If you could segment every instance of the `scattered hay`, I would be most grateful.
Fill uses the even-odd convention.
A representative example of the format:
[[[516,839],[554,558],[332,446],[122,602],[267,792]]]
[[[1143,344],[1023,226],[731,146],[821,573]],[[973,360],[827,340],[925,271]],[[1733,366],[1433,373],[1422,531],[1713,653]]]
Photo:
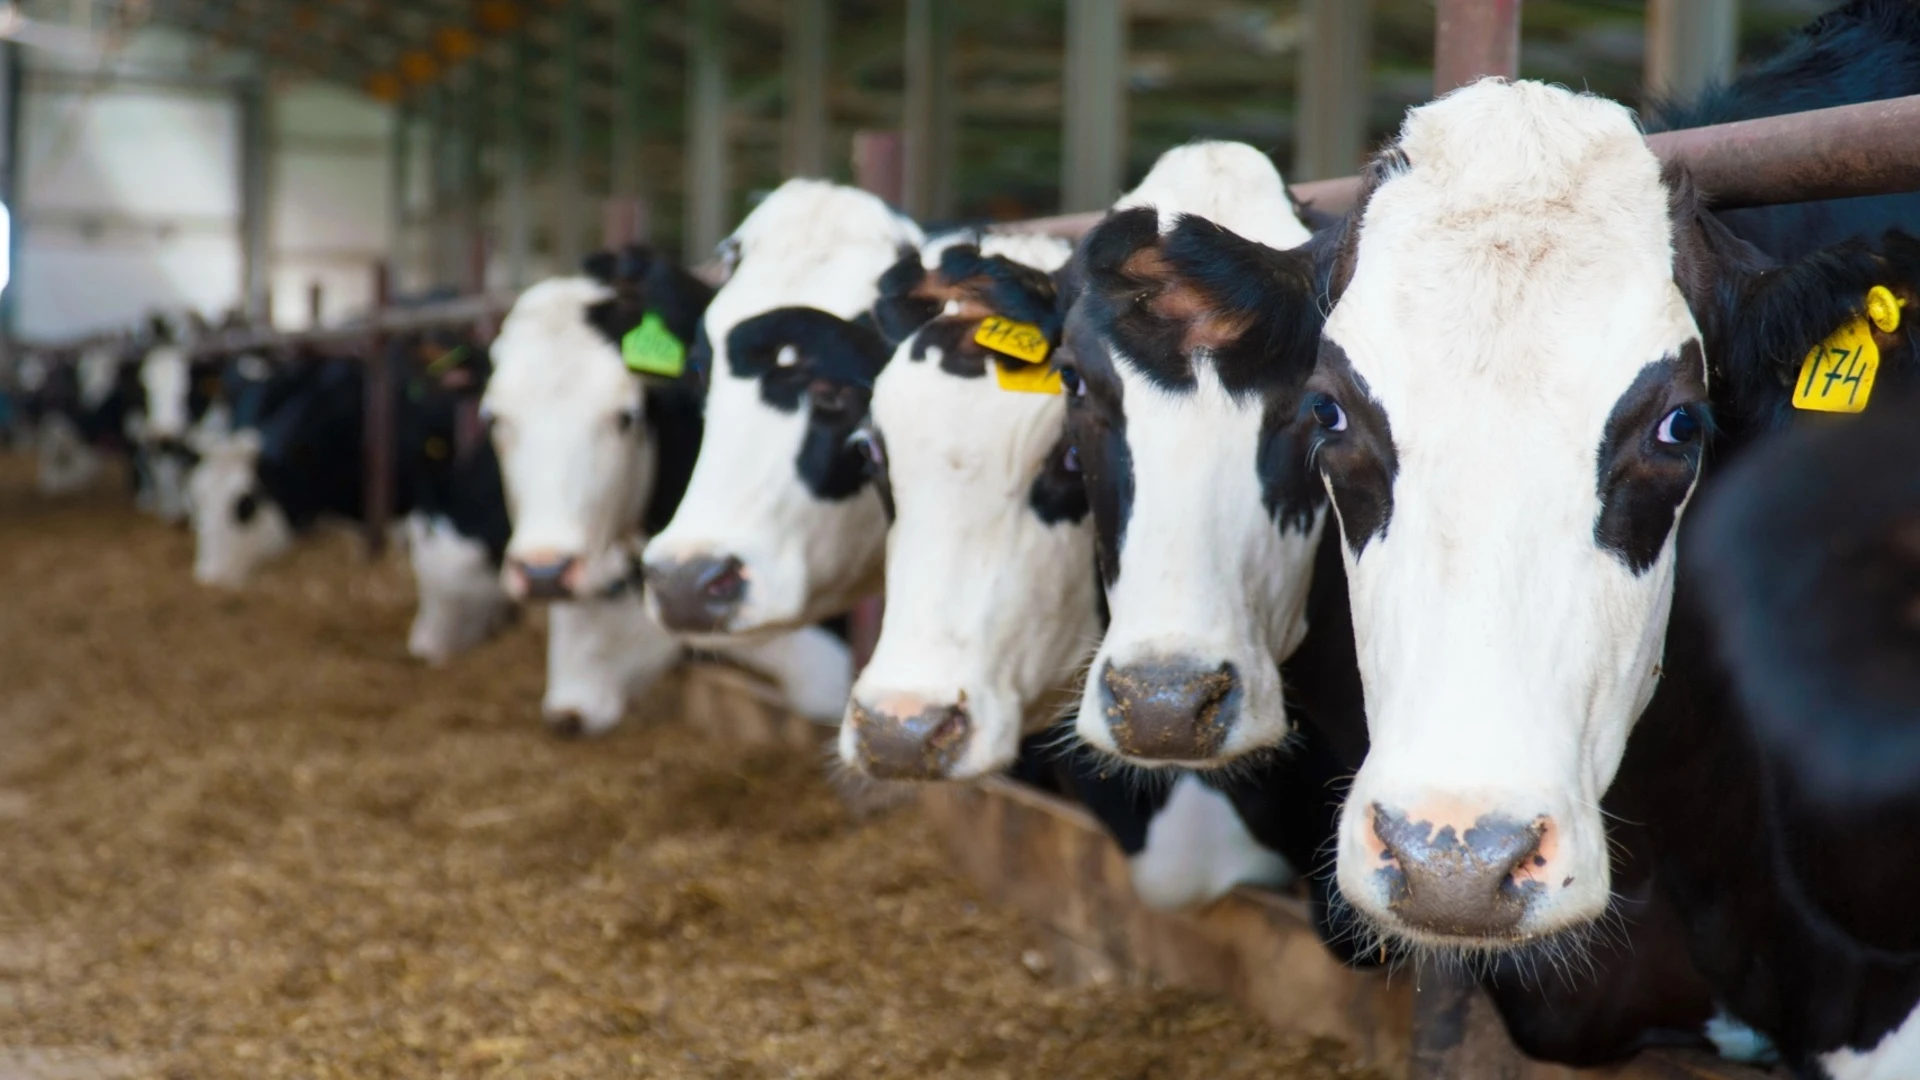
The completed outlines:
[[[912,814],[850,815],[813,754],[733,748],[676,723],[677,690],[667,686],[610,738],[585,744],[550,740],[536,718],[542,649],[530,622],[443,672],[417,667],[403,653],[411,590],[398,560],[368,568],[343,536],[320,536],[241,596],[204,591],[189,582],[190,537],[135,516],[117,491],[57,504],[36,500],[17,460],[0,466],[0,865],[0,1074],[37,1078],[144,1077],[870,1077],[1325,1078],[1354,1076],[1337,1044],[1282,1037],[1228,1004],[1182,992],[1117,984],[1071,989],[1052,986],[1035,935],[1012,913],[978,905]]]

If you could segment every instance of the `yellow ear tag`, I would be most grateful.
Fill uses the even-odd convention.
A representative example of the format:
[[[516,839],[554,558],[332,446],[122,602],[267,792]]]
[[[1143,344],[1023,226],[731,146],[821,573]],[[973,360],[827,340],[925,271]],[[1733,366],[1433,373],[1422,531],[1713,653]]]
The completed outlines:
[[[1004,390],[1032,393],[1059,394],[1063,393],[1063,384],[1058,371],[1047,365],[1038,363],[1026,364],[1017,362],[999,361],[994,363],[996,378],[999,387]]]
[[[1879,352],[1865,315],[1850,320],[1807,354],[1795,385],[1792,406],[1803,410],[1843,413],[1859,413],[1868,405],[1879,363]]]
[[[1041,364],[1047,357],[1051,347],[1044,332],[1036,325],[1018,322],[990,315],[982,321],[974,336],[975,342],[989,349],[1027,364]]]

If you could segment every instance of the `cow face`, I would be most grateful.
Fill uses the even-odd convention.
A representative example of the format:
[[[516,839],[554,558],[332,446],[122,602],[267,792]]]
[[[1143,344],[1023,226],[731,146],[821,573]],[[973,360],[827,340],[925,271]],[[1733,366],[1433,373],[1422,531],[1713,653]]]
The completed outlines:
[[[138,376],[146,407],[134,434],[148,490],[142,494],[149,510],[168,523],[186,521],[187,515],[185,484],[194,459],[187,440],[191,423],[192,369],[183,351],[169,344],[151,349],[139,365]]]
[[[703,439],[686,494],[667,527],[648,544],[645,558],[649,600],[664,623],[678,632],[711,637],[796,627],[848,609],[859,596],[878,587],[886,525],[880,502],[866,478],[863,454],[847,442],[866,413],[871,384],[890,352],[864,316],[877,294],[877,281],[904,249],[920,246],[919,230],[870,194],[817,181],[794,180],[780,187],[752,212],[727,244],[738,264],[708,309],[701,328],[710,374]]]
[[[408,552],[418,592],[418,607],[408,635],[408,653],[435,666],[443,665],[456,655],[482,643],[511,615],[512,604],[501,588],[499,573],[485,543],[462,533],[446,518],[416,513],[407,518]]]
[[[490,430],[513,523],[502,571],[502,584],[514,599],[554,600],[597,596],[621,585],[631,574],[629,546],[654,478],[656,455],[646,423],[645,388],[622,362],[617,338],[597,326],[608,306],[623,303],[612,288],[586,277],[547,280],[524,292],[504,321],[492,350],[494,370],[482,401],[482,418]]]
[[[1333,270],[1336,297],[1303,407],[1317,426],[1309,457],[1325,479],[1343,537],[1372,748],[1345,805],[1338,844],[1339,883],[1348,900],[1386,932],[1418,943],[1492,945],[1523,941],[1596,918],[1609,901],[1610,866],[1599,803],[1657,678],[1673,583],[1673,526],[1694,487],[1708,420],[1700,333],[1676,282],[1666,186],[1628,110],[1603,100],[1537,84],[1486,81],[1412,112],[1351,226]]]
[[[1304,373],[1298,359],[1318,332],[1319,313],[1311,298],[1311,259],[1304,253],[1273,251],[1303,243],[1309,235],[1293,214],[1280,178],[1262,154],[1236,144],[1201,144],[1168,153],[1139,190],[1082,243],[1074,275],[1083,287],[1068,319],[1062,374],[1069,392],[1068,425],[1087,477],[1112,618],[1086,682],[1076,727],[1086,743],[1144,764],[1208,763],[1281,741],[1289,729],[1277,662],[1295,648],[1305,632],[1304,613],[1324,507],[1288,444],[1289,401]],[[1221,297],[1275,279],[1296,285],[1302,301],[1240,317],[1213,312]],[[1242,235],[1199,217],[1182,217],[1188,209],[1216,216]]]
[[[1090,522],[1074,449],[1063,440],[1064,396],[1001,388],[999,371],[1025,372],[1026,363],[1001,358],[974,340],[987,315],[1037,326],[1049,337],[1057,335],[1055,288],[1049,274],[1068,259],[1068,245],[1045,237],[991,237],[981,243],[948,246],[891,273],[881,312],[901,301],[926,303],[939,314],[903,343],[875,383],[869,426],[858,435],[894,516],[886,538],[886,620],[871,660],[857,682],[838,743],[843,762],[871,776],[906,779],[970,778],[1003,768],[1016,757],[1022,734],[1049,723],[1066,702],[1079,660],[1099,632]]]
[[[242,587],[257,568],[290,549],[294,533],[283,510],[269,494],[258,473],[261,444],[258,433],[249,429],[207,445],[203,456],[190,474],[187,487],[191,526],[195,537],[194,579],[201,584],[232,588]]]

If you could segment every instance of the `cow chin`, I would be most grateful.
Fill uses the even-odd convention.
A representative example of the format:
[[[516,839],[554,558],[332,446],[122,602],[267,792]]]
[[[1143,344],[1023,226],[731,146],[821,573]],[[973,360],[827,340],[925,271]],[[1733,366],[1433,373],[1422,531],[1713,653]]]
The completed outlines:
[[[1340,891],[1354,910],[1382,936],[1425,951],[1483,953],[1528,948],[1591,925],[1602,917],[1610,900],[1610,863],[1604,823],[1593,803],[1572,798],[1573,785],[1526,790],[1436,791],[1387,782],[1371,761],[1359,773],[1341,814],[1336,873]]]

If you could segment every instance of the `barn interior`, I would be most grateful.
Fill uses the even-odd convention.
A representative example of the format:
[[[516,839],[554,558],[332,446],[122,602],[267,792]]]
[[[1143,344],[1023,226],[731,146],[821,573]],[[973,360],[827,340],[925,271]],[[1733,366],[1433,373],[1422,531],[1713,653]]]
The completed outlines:
[[[1364,992],[1311,959],[1293,899],[1240,897],[1205,921],[1147,913],[1112,880],[1085,899],[1070,880],[1121,874],[1093,826],[1009,801],[995,810],[854,779],[830,761],[830,746],[738,671],[694,663],[661,680],[605,738],[560,740],[539,721],[546,612],[529,605],[491,640],[439,667],[408,654],[416,597],[391,491],[370,493],[366,522],[326,526],[238,592],[195,582],[193,533],[136,511],[119,457],[56,496],[37,478],[22,372],[148,341],[157,314],[187,348],[283,366],[331,348],[385,374],[380,351],[404,334],[451,327],[489,337],[521,289],[575,269],[592,253],[640,243],[713,275],[720,241],[786,177],[817,176],[868,189],[928,226],[1046,221],[1104,209],[1169,149],[1202,137],[1247,141],[1296,182],[1349,178],[1435,88],[1444,22],[1506,8],[1516,73],[1640,104],[1693,95],[1768,53],[1830,0],[695,0],[25,0],[0,5],[0,205],[11,218],[0,297],[0,378],[11,446],[0,467],[0,855],[0,1080],[247,1077],[1435,1077],[1763,1076],[1681,1056],[1623,1070],[1422,1071],[1417,976],[1398,971]],[[1254,965],[1306,972],[1280,991]],[[390,422],[368,452],[394,456]],[[1505,1044],[1481,1060],[1520,1070]]]

